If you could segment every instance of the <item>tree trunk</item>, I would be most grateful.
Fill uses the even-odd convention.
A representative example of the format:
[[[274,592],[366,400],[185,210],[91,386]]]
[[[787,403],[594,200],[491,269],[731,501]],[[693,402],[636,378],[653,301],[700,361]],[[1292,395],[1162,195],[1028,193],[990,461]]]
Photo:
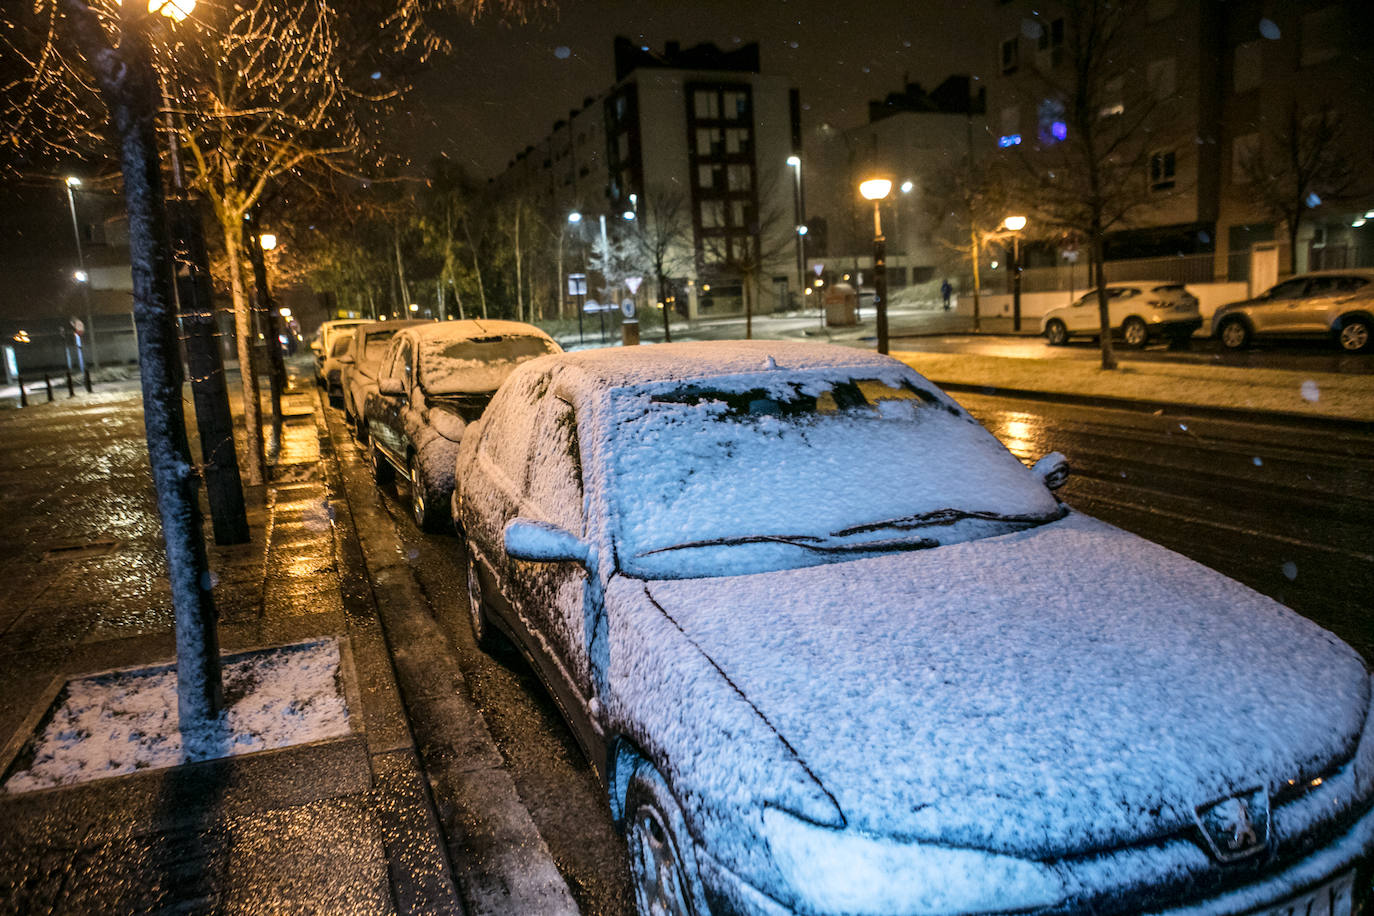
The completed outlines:
[[[1291,276],[1298,272],[1298,238],[1300,226],[1300,222],[1298,218],[1294,217],[1286,220],[1288,232],[1289,244],[1289,272]]]
[[[976,231],[972,231],[970,235],[971,242],[973,289],[973,318],[972,327],[975,332],[981,331],[980,318],[981,299],[980,301],[981,287],[980,265],[981,243]]]
[[[280,451],[282,428],[282,399],[286,376],[275,313],[272,307],[264,255],[254,221],[243,223],[243,236],[254,278],[254,305],[259,327],[265,340],[265,352],[268,364],[271,413],[270,450],[274,456]]]
[[[665,342],[671,342],[670,317],[669,313],[670,309],[669,298],[667,294],[667,281],[665,276],[660,271],[656,278],[658,290],[658,298],[662,302],[663,310],[663,318],[665,337]]]
[[[745,306],[746,328],[745,339],[752,339],[752,325],[753,305],[752,286],[751,277],[746,275],[744,279],[742,292]]]
[[[478,287],[482,318],[486,320],[488,316],[487,302],[477,249],[473,242],[471,233],[465,218],[463,225],[465,237],[472,255],[474,270]]]
[[[264,484],[264,468],[265,464],[258,374],[254,349],[255,336],[251,312],[244,287],[238,222],[231,219],[223,226],[234,310],[236,345],[240,365],[241,385],[247,444],[246,476],[248,485],[256,486]]]
[[[393,232],[394,249],[400,297],[404,301],[400,303],[401,318],[409,318],[409,307],[412,301],[406,280],[403,260],[399,240],[399,230]]]
[[[1104,233],[1099,223],[1095,219],[1091,231],[1091,240],[1094,280],[1097,293],[1100,330],[1101,369],[1110,371],[1116,370],[1118,366],[1112,343],[1109,303],[1105,281],[1104,254]]]
[[[91,45],[88,20],[76,24],[87,60],[112,52],[123,66],[101,82],[119,147],[129,234],[135,321],[138,337],[145,432],[166,549],[175,620],[179,720],[184,743],[197,752],[217,743],[223,696],[215,611],[197,494],[198,478],[191,459],[182,404],[183,371],[179,353],[173,291],[172,255],[155,132],[159,94],[147,43],[134,17],[142,14],[133,3],[126,4],[118,51]]]
[[[517,301],[517,320],[524,321],[525,302],[522,273],[522,254],[520,229],[522,208],[517,206],[515,216],[513,239],[514,244],[515,282]]]

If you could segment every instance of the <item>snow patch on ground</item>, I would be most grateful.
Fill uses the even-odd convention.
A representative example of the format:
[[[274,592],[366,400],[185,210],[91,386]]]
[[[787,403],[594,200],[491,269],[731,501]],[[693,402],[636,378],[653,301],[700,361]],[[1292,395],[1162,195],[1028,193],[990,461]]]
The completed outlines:
[[[45,789],[225,756],[233,756],[343,736],[349,732],[349,718],[340,675],[340,647],[333,639],[225,657],[223,671],[226,708],[223,733],[190,743],[210,749],[195,753],[184,747],[177,712],[175,667],[170,665],[100,674],[70,681],[59,694],[54,711],[3,788],[10,794]]]

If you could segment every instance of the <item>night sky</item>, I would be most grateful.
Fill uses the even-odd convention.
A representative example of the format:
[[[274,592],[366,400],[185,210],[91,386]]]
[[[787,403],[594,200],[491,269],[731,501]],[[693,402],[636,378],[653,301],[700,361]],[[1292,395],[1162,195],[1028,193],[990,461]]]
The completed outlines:
[[[970,0],[962,13],[953,4],[891,0],[857,3],[832,0],[695,0],[689,3],[630,0],[562,0],[556,10],[544,11],[524,26],[490,17],[452,30],[453,54],[438,60],[419,80],[410,102],[405,147],[418,166],[442,151],[480,178],[498,174],[523,147],[541,140],[587,96],[605,91],[614,81],[612,42],[617,33],[661,52],[666,41],[678,40],[684,48],[708,40],[727,50],[752,41],[760,42],[763,73],[789,76],[801,93],[805,130],[826,122],[843,129],[865,122],[867,101],[900,89],[905,75],[931,89],[952,72],[984,73],[993,63],[996,41],[976,25],[989,0]]]

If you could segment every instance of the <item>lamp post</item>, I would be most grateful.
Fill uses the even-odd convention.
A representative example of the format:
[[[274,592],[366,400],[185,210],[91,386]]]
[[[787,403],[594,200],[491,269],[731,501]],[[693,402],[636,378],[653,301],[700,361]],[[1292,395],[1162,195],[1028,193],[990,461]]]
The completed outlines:
[[[889,350],[887,311],[887,282],[885,262],[885,239],[882,232],[880,210],[881,201],[887,198],[891,190],[892,182],[885,178],[872,178],[861,183],[859,187],[860,193],[864,198],[873,202],[874,208],[874,302],[876,314],[877,349],[880,354],[887,354]]]
[[[793,154],[787,158],[787,164],[793,169],[794,179],[794,223],[796,239],[797,269],[798,287],[802,291],[803,300],[807,279],[805,273],[805,238],[807,231],[805,216],[801,171],[801,160],[799,155]]]
[[[576,297],[576,302],[579,336],[579,343],[585,343],[584,328],[584,320],[586,289],[586,254],[584,246],[583,253],[583,271],[581,275],[570,274],[568,279],[569,283],[569,292]],[[574,210],[567,215],[567,223],[575,227],[579,226],[583,217],[579,211]],[[580,276],[580,284],[573,279]]]
[[[1021,329],[1021,275],[1022,269],[1019,254],[1019,233],[1025,228],[1027,221],[1026,216],[1015,215],[1004,218],[1003,228],[1011,234],[1013,242],[1012,271],[1013,293],[1013,330],[1018,333]]]
[[[74,275],[81,286],[86,314],[85,332],[86,342],[90,348],[90,362],[93,367],[98,368],[98,362],[96,357],[95,338],[89,289],[89,274],[85,265],[77,215],[74,202],[74,190],[82,185],[81,179],[75,176],[69,176],[64,180],[68,197],[78,261],[78,271]],[[85,366],[84,348],[78,340],[77,350],[81,369],[84,373]]]

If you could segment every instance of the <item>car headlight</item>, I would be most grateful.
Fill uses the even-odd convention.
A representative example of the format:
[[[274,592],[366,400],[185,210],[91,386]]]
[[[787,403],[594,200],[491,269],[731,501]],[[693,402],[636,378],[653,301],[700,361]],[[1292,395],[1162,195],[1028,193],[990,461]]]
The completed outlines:
[[[851,914],[887,914],[891,916],[939,916],[950,914],[1017,911],[1053,906],[1067,896],[1060,880],[1049,868],[1034,862],[995,853],[916,842],[902,842],[817,826],[771,806],[764,811],[764,830],[774,862],[799,897],[818,910]]]

